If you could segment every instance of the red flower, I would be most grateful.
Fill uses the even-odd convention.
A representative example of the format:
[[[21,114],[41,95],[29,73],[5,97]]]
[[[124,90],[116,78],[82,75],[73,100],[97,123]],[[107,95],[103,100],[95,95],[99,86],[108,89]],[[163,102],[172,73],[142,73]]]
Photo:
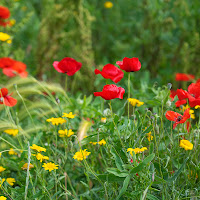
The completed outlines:
[[[5,104],[7,106],[12,107],[16,105],[17,101],[17,100],[8,95],[8,89],[7,88],[4,88],[0,89],[0,104]]]
[[[10,12],[8,8],[1,6],[0,7],[0,18],[5,19],[9,18],[10,16]]]
[[[193,83],[189,85],[188,90],[189,93],[192,94],[195,98],[199,98],[200,96],[200,82],[196,82],[198,83]]]
[[[179,100],[187,99],[188,97],[188,92],[182,89],[177,89],[177,91],[176,92]]]
[[[120,69],[115,66],[111,64],[108,64],[104,66],[102,70],[103,71],[101,71],[97,69],[94,70],[95,74],[101,74],[104,78],[109,79],[110,79],[114,82],[116,83],[120,81],[123,78],[124,74]]]
[[[7,67],[3,68],[3,73],[9,77],[13,77],[17,75],[18,75],[23,78],[27,77],[28,76],[28,72],[26,70],[26,65],[23,63],[18,61],[14,61],[14,63],[9,67]]]
[[[167,119],[171,121],[174,121],[175,122],[173,126],[173,130],[178,124],[183,123],[188,119],[190,118],[190,116],[189,112],[190,108],[189,108],[187,109],[186,109],[183,115],[180,114],[176,112],[171,111],[167,111],[165,116],[166,116]]]
[[[8,57],[2,57],[4,58],[0,58],[0,68],[4,68],[11,67],[14,65],[15,62],[16,61]]]
[[[178,81],[189,81],[194,79],[196,77],[194,75],[182,73],[176,73],[175,80]]]
[[[177,94],[175,90],[170,90],[170,96],[169,96],[171,99],[171,101],[174,101],[174,98]]]
[[[187,100],[183,99],[184,100],[180,100],[176,101],[175,105],[177,106],[175,107],[180,107],[182,105],[187,103]]]
[[[195,107],[196,105],[200,105],[200,98],[196,98],[189,94],[188,95],[189,103],[190,107]]]
[[[121,69],[127,72],[132,72],[139,71],[141,67],[141,64],[138,58],[133,58],[135,57],[131,58],[128,58],[126,57],[122,60],[124,61],[117,61],[116,64],[120,66]]]
[[[117,87],[116,85],[110,84],[112,85],[105,85],[103,88],[102,92],[94,92],[94,96],[101,96],[103,99],[108,100],[114,99],[116,98],[123,99],[123,96],[125,92],[124,88],[120,87]]]
[[[60,73],[65,73],[70,76],[74,75],[79,69],[80,71],[80,69],[82,65],[82,63],[78,62],[74,59],[69,57],[64,57],[66,58],[63,58],[60,62],[56,61],[53,63],[54,68]]]

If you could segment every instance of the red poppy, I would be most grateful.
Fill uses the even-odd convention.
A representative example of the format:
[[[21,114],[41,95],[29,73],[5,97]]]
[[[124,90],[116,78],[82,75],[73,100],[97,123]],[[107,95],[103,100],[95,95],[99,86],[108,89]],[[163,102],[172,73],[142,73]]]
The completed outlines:
[[[0,7],[0,18],[5,19],[9,18],[10,16],[10,12],[8,8],[1,6]]]
[[[194,107],[198,105],[200,105],[200,98],[196,98],[194,97],[190,94],[188,94],[189,103],[190,107]]]
[[[94,70],[95,74],[101,74],[104,78],[109,79],[110,79],[114,82],[116,83],[120,81],[123,78],[124,74],[120,69],[115,66],[111,64],[108,64],[104,66],[102,70],[103,71],[101,71],[97,69]]]
[[[14,65],[15,62],[16,61],[8,57],[2,57],[4,58],[0,58],[0,68],[4,68],[11,67]]]
[[[64,57],[66,58],[63,58],[60,62],[56,61],[53,64],[54,68],[60,73],[65,73],[70,76],[74,75],[82,66],[82,63],[78,62],[74,59],[69,57]]]
[[[183,99],[184,100],[180,100],[176,101],[175,105],[177,106],[175,107],[180,107],[182,105],[187,103],[187,100]]]
[[[171,99],[171,101],[174,101],[174,99],[177,94],[175,90],[170,90],[170,96],[169,96]]]
[[[199,98],[200,96],[200,82],[196,82],[198,83],[193,83],[189,85],[188,90],[189,93],[192,94],[195,98]]]
[[[178,124],[183,123],[188,119],[190,118],[190,116],[189,112],[190,108],[189,108],[187,109],[186,109],[183,115],[180,114],[176,112],[172,111],[167,111],[165,115],[168,120],[173,121],[175,122],[173,126],[173,130]]]
[[[188,92],[185,90],[181,89],[177,89],[177,91],[176,92],[179,100],[187,99],[188,97]]]
[[[126,57],[122,60],[124,61],[117,61],[116,64],[120,66],[121,69],[127,72],[132,72],[139,71],[141,67],[141,64],[138,58],[132,57],[134,58],[128,58]]]
[[[17,100],[13,98],[9,95],[8,94],[8,89],[7,88],[4,88],[0,89],[0,104],[5,104],[7,106],[12,107],[16,105],[17,101]]]
[[[105,85],[103,88],[102,92],[94,92],[94,96],[101,96],[103,99],[108,100],[114,99],[116,98],[123,99],[123,96],[125,92],[124,88],[120,87],[115,86],[117,85],[112,84],[110,85]]]
[[[15,61],[12,66],[3,68],[3,73],[9,77],[13,77],[17,75],[21,76],[20,77],[24,78],[28,76],[28,72],[26,70],[26,64],[23,63],[18,61]]]
[[[176,81],[189,81],[195,79],[195,76],[190,74],[180,73],[176,73],[175,78]]]

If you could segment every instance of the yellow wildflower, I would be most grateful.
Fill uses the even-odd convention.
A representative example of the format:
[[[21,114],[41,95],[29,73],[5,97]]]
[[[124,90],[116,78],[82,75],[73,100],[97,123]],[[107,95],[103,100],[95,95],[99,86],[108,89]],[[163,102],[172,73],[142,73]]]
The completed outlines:
[[[106,143],[107,142],[103,139],[97,143],[100,145],[105,145]]]
[[[7,198],[3,196],[0,196],[0,200],[7,200]]]
[[[46,148],[41,147],[35,144],[34,143],[31,147],[30,145],[30,148],[38,152],[42,152],[42,151],[46,152]]]
[[[127,152],[130,152],[131,156],[133,156],[133,152],[136,154],[140,153],[148,149],[145,147],[140,148],[142,149],[138,148],[134,148],[136,149],[130,148],[129,149],[128,147]]]
[[[40,153],[36,153],[38,154],[33,156],[36,156],[37,160],[39,160],[41,162],[44,160],[49,160],[49,157],[48,156],[44,156]]]
[[[74,154],[73,158],[79,160],[77,161],[82,161],[82,160],[87,158],[87,156],[89,156],[91,152],[87,152],[87,149],[83,149],[85,150],[81,150],[75,153],[75,156]]]
[[[72,119],[75,117],[75,113],[73,116],[72,112],[68,113],[63,113],[63,116],[61,117],[64,117]]]
[[[104,3],[104,7],[108,9],[112,8],[113,7],[113,3],[111,1],[107,1]]]
[[[3,153],[0,153],[0,158],[2,154]]]
[[[58,169],[58,165],[53,164],[55,163],[49,162],[51,163],[44,163],[42,167],[44,167],[45,170],[49,170],[49,172],[55,169]]]
[[[153,140],[153,135],[152,137],[151,132],[149,132],[148,134],[147,132],[147,137],[148,141],[149,141]]]
[[[186,109],[190,108],[190,106],[188,105],[184,106],[182,108],[183,113]]]
[[[15,19],[12,19],[9,21],[11,26],[15,25],[16,21]]]
[[[72,131],[72,129],[67,130],[67,129],[63,130],[59,130],[58,133],[59,133],[59,137],[65,137],[65,136],[69,137],[75,133]]]
[[[13,149],[12,147],[9,151],[9,155],[17,155],[17,154]]]
[[[14,178],[7,178],[6,180],[9,185],[13,186],[15,182],[16,182]]]
[[[195,110],[196,109],[200,108],[200,105],[196,105],[198,106],[195,106]]]
[[[4,178],[0,180],[0,189],[5,180],[5,178]]]
[[[27,170],[28,166],[28,163],[26,163],[21,167],[23,170]],[[30,162],[29,167],[29,171],[31,168],[35,168],[34,167]]]
[[[106,123],[106,118],[101,118],[101,122],[103,123]]]
[[[13,43],[12,42],[12,40],[7,40],[6,42],[9,44]]]
[[[90,142],[90,144],[96,145],[98,143],[96,142]]]
[[[136,99],[132,98],[129,98],[127,99],[134,108],[136,105],[139,107],[145,103],[143,102],[142,102]]]
[[[6,170],[7,169],[1,166],[0,167],[0,172],[2,172]]]
[[[10,39],[10,35],[6,34],[7,33],[0,32],[0,41],[6,41]]]
[[[183,148],[187,151],[188,150],[192,150],[193,148],[193,144],[191,143],[187,140],[180,140],[180,142],[179,146]]]
[[[4,131],[4,132],[10,135],[15,136],[17,135],[19,131],[17,130],[19,129],[7,129],[5,130]]]
[[[54,125],[57,125],[62,124],[66,122],[66,120],[62,118],[56,118],[52,117],[52,118],[46,120],[47,122],[51,122],[53,126]]]
[[[191,110],[190,108],[189,113],[191,118],[194,119],[195,119],[195,117],[194,110]]]

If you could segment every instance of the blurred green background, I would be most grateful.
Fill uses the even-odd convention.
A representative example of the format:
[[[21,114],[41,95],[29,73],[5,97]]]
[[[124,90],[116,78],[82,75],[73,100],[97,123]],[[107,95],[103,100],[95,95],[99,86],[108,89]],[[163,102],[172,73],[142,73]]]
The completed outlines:
[[[95,77],[94,70],[96,68],[102,69],[105,64],[110,63],[114,64],[125,57],[138,57],[142,64],[142,68],[134,77],[134,82],[137,83],[139,79],[164,84],[175,81],[174,77],[176,72],[194,74],[197,78],[200,73],[200,47],[199,36],[200,22],[199,18],[200,12],[200,0],[112,0],[113,8],[106,8],[103,4],[107,1],[91,0],[18,0],[12,1],[2,0],[1,5],[8,7],[11,12],[11,19],[15,19],[16,23],[13,27],[7,28],[0,27],[0,31],[9,33],[13,38],[12,45],[4,45],[0,55],[2,57],[8,56],[26,63],[29,74],[34,76],[41,80],[60,83],[64,86],[66,83],[66,75],[57,73],[52,66],[53,61],[60,60],[65,57],[71,57],[83,63],[81,70],[72,77],[67,77],[68,88],[71,92],[82,91],[86,93],[90,93],[95,90],[97,86],[105,84],[104,80],[99,76]],[[1,74],[0,81],[2,82],[9,79]]]

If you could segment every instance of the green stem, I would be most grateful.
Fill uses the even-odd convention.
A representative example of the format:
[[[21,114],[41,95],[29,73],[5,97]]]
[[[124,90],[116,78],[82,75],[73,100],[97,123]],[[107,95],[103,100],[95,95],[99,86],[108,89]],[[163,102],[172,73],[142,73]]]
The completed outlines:
[[[130,98],[130,71],[128,74],[128,99]],[[129,120],[129,104],[130,104],[128,100],[128,120]]]

